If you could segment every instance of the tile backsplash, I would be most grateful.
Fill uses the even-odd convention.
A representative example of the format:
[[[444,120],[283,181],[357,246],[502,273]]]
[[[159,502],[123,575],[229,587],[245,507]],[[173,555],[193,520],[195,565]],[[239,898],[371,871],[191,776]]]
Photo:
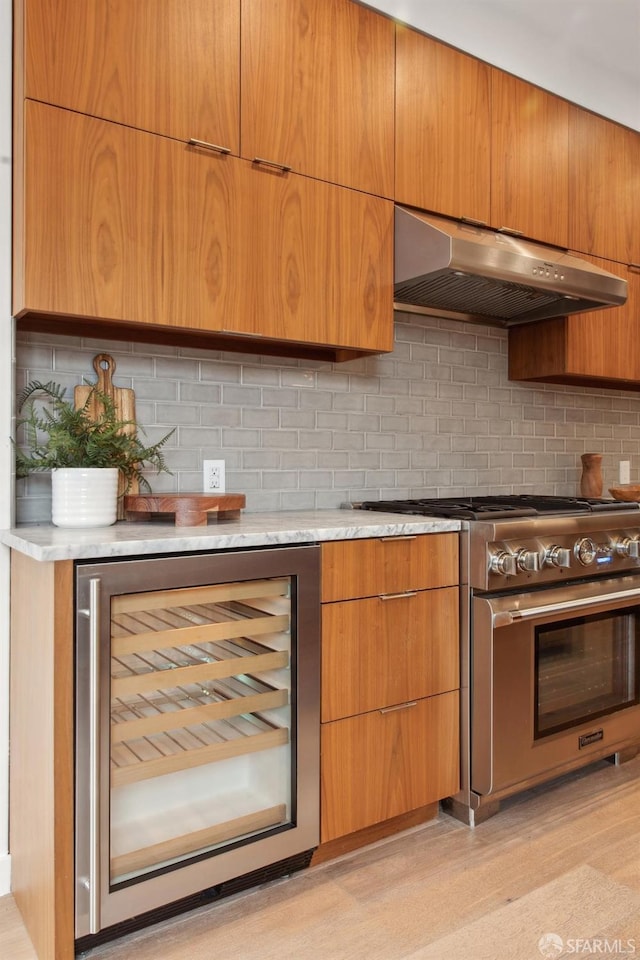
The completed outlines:
[[[582,452],[603,453],[604,494],[618,480],[619,460],[631,460],[631,479],[640,477],[640,395],[615,391],[516,383],[507,379],[507,333],[496,328],[396,314],[396,344],[393,353],[339,364],[292,360],[194,349],[65,337],[39,333],[18,333],[16,382],[18,393],[30,379],[55,380],[72,392],[75,384],[95,380],[92,359],[99,352],[109,352],[116,362],[115,385],[135,389],[137,418],[149,439],[157,440],[172,427],[178,428],[164,451],[171,474],[148,474],[154,493],[202,491],[202,460],[221,459],[226,463],[226,491],[246,493],[248,511],[330,508],[358,499],[519,492],[573,495],[578,493]],[[50,477],[37,474],[17,482],[16,522],[37,522],[50,520]]]

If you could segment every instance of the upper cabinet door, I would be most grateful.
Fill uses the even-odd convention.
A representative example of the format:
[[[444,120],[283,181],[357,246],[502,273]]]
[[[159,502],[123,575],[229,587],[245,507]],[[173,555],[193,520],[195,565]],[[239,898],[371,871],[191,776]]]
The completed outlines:
[[[393,197],[394,21],[349,0],[242,0],[242,80],[241,155],[250,160],[257,158],[290,167],[293,171],[385,197]]]
[[[640,233],[637,214],[640,191],[640,134],[614,122],[572,105],[570,109],[570,247],[584,253],[591,253],[623,263],[640,263]]]
[[[492,72],[492,149],[491,225],[521,234],[534,239],[563,247],[568,247],[569,129],[569,107],[568,102],[495,68]]]
[[[180,140],[198,138],[239,154],[239,0],[62,0],[24,0],[26,74],[24,96]]]
[[[460,218],[469,218],[488,223],[490,218],[490,68],[485,64],[412,30],[398,26],[396,54],[396,199],[405,204]]]
[[[260,337],[288,347],[286,355],[295,355],[298,344],[332,348],[334,358],[346,359],[340,351],[376,352],[393,350],[392,268],[393,254],[393,202],[307,177],[279,173],[177,141],[37,102],[26,101],[24,137],[24,188],[15,198],[13,313],[76,319],[78,330],[100,330],[95,320],[172,333],[174,343],[184,332],[219,336],[218,346],[230,337],[251,337],[244,349],[261,352]]]

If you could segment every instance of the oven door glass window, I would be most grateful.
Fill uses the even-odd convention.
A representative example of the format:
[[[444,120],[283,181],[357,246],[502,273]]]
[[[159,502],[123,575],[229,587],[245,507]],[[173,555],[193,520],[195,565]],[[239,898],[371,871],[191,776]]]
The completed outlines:
[[[598,615],[588,616],[537,627],[535,631],[535,671],[536,687],[535,710],[535,738],[540,738],[638,703],[638,641],[640,634],[639,615],[634,607]]]

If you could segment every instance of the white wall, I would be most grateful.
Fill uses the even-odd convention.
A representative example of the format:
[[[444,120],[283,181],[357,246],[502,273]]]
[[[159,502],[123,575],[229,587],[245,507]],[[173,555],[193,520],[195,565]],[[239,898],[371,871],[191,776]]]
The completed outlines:
[[[539,0],[534,4],[527,0],[379,0],[368,4],[498,66],[627,125],[640,129],[640,95],[637,80],[611,67],[638,54],[640,5],[634,0]],[[10,166],[11,144],[11,0],[0,0],[0,527],[11,526],[13,500],[10,443],[13,389],[13,337],[10,313]],[[7,762],[8,758],[8,649],[9,641],[8,560],[5,549],[0,546],[0,895],[9,891]],[[609,56],[609,65],[596,61],[584,45],[584,24],[596,14],[603,16],[598,28],[602,54]],[[638,10],[637,21],[627,19],[631,29],[620,29],[615,11],[628,12]]]
[[[488,0],[367,0],[367,4],[467,52],[568,99],[640,131],[640,3],[635,0]]]
[[[11,176],[11,0],[0,0],[0,388],[0,528],[11,526],[13,497],[10,445],[13,387],[13,327],[10,308]],[[0,547],[0,895],[9,892],[10,875],[8,849],[8,732],[9,596],[9,565],[7,548]]]

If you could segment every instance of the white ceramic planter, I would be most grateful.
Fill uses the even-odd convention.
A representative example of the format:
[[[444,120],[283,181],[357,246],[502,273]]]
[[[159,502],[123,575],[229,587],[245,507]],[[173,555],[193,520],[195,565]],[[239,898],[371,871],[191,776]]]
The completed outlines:
[[[61,468],[52,471],[52,521],[54,525],[71,528],[84,528],[108,526],[116,521],[117,512],[118,468]]]

